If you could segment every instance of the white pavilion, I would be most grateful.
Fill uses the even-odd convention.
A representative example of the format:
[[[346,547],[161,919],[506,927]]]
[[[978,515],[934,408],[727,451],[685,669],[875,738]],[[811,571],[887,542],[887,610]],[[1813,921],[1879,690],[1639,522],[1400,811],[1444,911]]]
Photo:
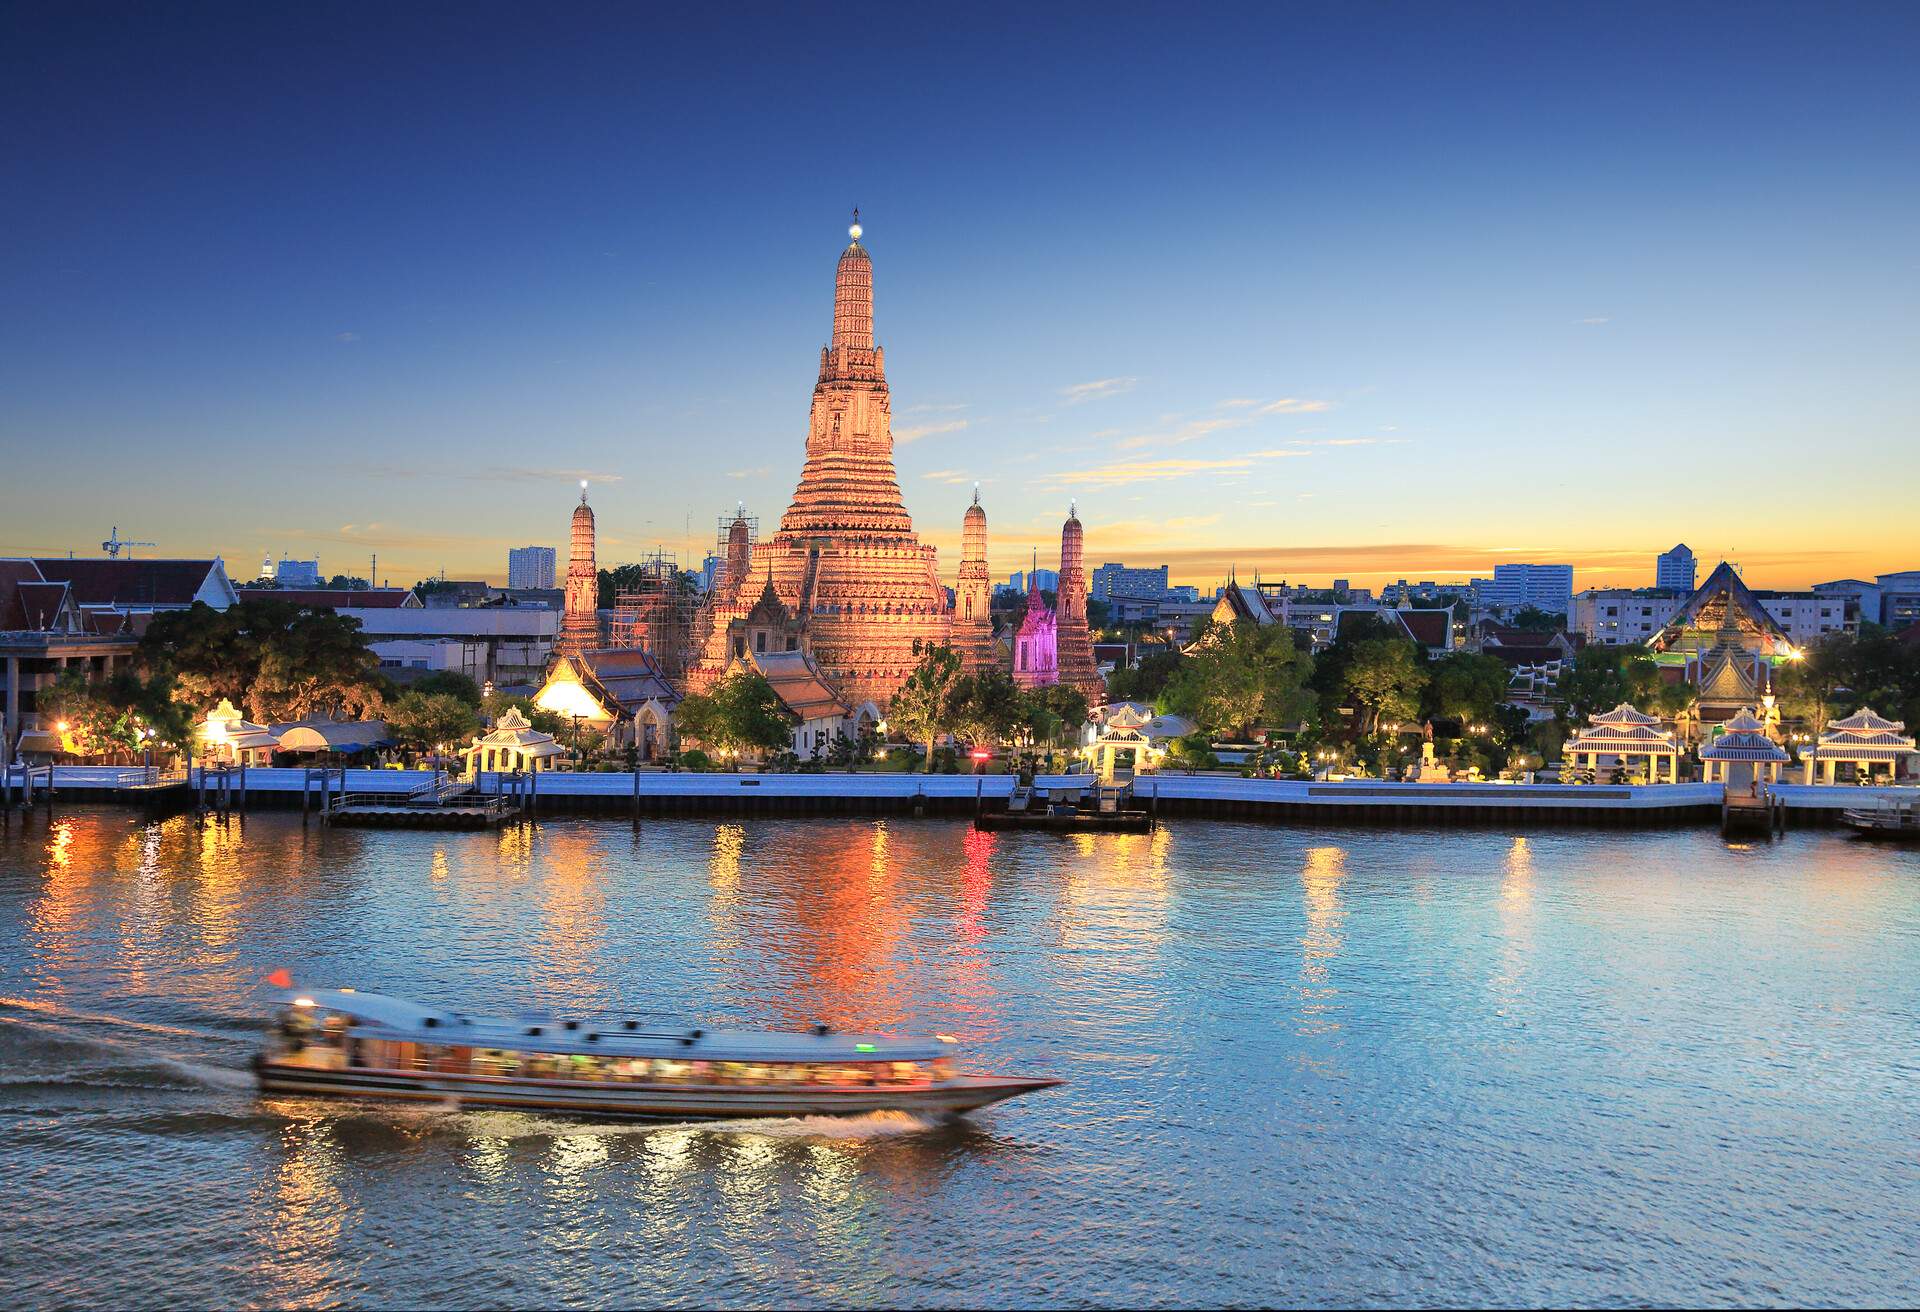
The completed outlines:
[[[496,720],[489,733],[476,739],[463,753],[470,777],[481,772],[540,772],[552,769],[554,760],[566,756],[566,750],[551,735],[534,729],[516,707],[511,707]]]
[[[1724,731],[1700,748],[1699,755],[1703,763],[1705,782],[1718,782],[1734,789],[1752,789],[1758,781],[1778,782],[1782,768],[1790,761],[1787,752],[1766,733],[1766,725],[1749,706],[1723,725]]]
[[[1904,734],[1905,722],[1889,720],[1877,714],[1870,708],[1864,708],[1852,715],[1832,722],[1817,744],[1804,753],[1806,783],[1837,783],[1839,766],[1850,763],[1858,775],[1871,780],[1879,767],[1886,767],[1889,782],[1899,782],[1905,764],[1917,756],[1915,738]]]
[[[257,764],[263,755],[269,758],[279,744],[279,738],[266,727],[248,722],[226,697],[222,699],[197,729],[202,761],[208,763]]]
[[[1671,732],[1659,728],[1660,719],[1638,711],[1624,701],[1612,710],[1590,716],[1589,722],[1564,744],[1563,757],[1569,766],[1591,768],[1598,783],[1617,769],[1626,772],[1631,779],[1639,769],[1648,783],[1678,782],[1679,743]],[[1660,762],[1665,761],[1665,780],[1661,778]]]

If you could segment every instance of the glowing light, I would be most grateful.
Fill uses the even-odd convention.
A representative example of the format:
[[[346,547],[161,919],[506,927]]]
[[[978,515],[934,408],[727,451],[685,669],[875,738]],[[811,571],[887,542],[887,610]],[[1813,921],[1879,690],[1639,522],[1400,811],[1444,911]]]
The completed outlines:
[[[63,734],[67,733],[70,727],[69,722],[63,719],[57,722],[56,727],[57,731]]]
[[[856,222],[849,227],[849,234],[852,239],[858,241],[863,234],[863,226]]]
[[[938,1041],[948,1044],[957,1044],[958,1040],[953,1036],[946,1034],[936,1034],[935,1037]]]
[[[856,1051],[869,1053],[877,1051],[876,1046],[870,1043],[856,1043]]]
[[[336,991],[345,994],[351,994],[356,991],[350,987],[342,987]]]
[[[295,999],[293,1005],[300,1007],[312,1007],[316,1005],[315,1000],[309,997],[302,996]]]
[[[991,752],[987,750],[977,749],[970,753],[971,759],[978,761],[985,761],[991,758]]]

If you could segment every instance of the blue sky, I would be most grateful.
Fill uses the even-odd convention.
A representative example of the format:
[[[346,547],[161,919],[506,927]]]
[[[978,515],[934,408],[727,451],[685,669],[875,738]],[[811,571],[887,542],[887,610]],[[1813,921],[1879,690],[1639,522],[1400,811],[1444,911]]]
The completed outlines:
[[[1215,582],[1229,565],[1297,579],[1461,576],[1503,559],[1574,560],[1584,583],[1648,581],[1652,554],[1679,540],[1775,585],[1920,565],[1916,288],[1920,286],[1920,6],[1291,6],[923,12],[852,6],[691,12],[638,6],[13,7],[0,20],[0,450],[0,552],[90,549],[113,524],[176,555],[220,550],[240,570],[271,549],[390,576],[503,574],[508,545],[563,541],[576,478],[592,477],[606,560],[631,559],[656,542],[694,553],[737,499],[772,525],[791,495],[849,207],[866,222],[908,506],[950,573],[970,483],[980,480],[1002,571],[1053,544],[1069,498],[1078,498],[1093,560],[1172,561],[1176,578]]]

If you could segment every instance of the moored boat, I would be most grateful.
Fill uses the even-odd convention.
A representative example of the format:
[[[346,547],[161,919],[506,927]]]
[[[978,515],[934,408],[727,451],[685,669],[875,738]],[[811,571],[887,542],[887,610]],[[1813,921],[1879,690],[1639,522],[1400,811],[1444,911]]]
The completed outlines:
[[[934,1115],[961,1114],[1057,1084],[1059,1080],[956,1072],[954,1039],[837,1033],[822,1025],[801,1034],[654,1029],[639,1021],[508,1019],[474,1016],[381,995],[341,989],[289,991],[276,1033],[254,1063],[262,1093],[421,1101],[604,1117],[686,1119],[852,1115],[891,1110]]]

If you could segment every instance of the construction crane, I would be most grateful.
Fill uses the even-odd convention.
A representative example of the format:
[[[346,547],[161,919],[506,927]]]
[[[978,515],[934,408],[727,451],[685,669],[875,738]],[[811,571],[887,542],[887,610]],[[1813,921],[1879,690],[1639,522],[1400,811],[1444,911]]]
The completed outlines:
[[[116,559],[122,549],[128,549],[136,547],[154,547],[158,545],[152,542],[123,540],[118,537],[117,525],[112,528],[109,540],[101,542],[101,548],[111,558]]]

